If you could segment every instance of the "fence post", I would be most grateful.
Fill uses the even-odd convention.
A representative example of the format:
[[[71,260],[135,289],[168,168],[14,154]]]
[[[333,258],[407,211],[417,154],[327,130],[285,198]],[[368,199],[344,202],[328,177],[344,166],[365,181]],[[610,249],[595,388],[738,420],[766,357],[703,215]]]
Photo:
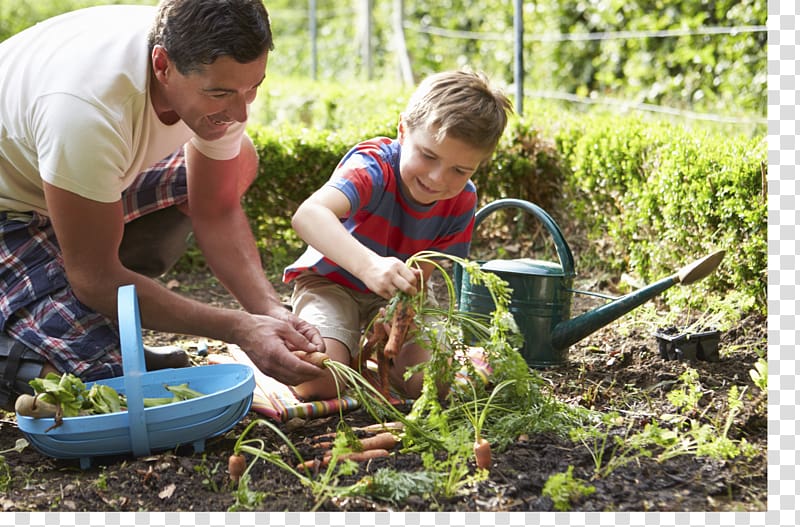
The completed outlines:
[[[309,0],[309,31],[311,43],[310,60],[310,71],[312,80],[317,80],[317,41],[318,37],[317,32],[317,5],[316,0]]]
[[[404,20],[404,0],[394,0],[394,6],[392,16],[393,31],[395,36],[396,50],[399,66],[400,77],[404,85],[414,85],[414,77],[406,43],[403,24]]]
[[[522,0],[514,0],[514,25],[515,59],[514,63],[515,95],[515,99],[516,112],[519,116],[523,116],[524,82],[524,62],[523,57],[524,45],[524,32]]]
[[[373,68],[372,45],[371,39],[373,30],[372,18],[373,0],[360,0],[359,16],[361,19],[361,49],[362,65],[366,72],[367,81],[373,79]]]

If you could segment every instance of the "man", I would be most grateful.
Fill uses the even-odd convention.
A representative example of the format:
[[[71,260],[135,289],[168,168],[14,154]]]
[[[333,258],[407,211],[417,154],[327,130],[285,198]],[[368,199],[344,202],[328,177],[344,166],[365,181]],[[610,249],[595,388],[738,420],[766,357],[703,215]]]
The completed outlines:
[[[209,337],[239,345],[263,371],[286,383],[296,384],[316,375],[319,369],[300,359],[301,352],[325,349],[317,330],[286,310],[264,274],[249,224],[239,201],[256,176],[258,160],[254,147],[244,131],[250,105],[264,79],[268,54],[273,47],[269,16],[260,0],[164,0],[157,6],[103,6],[79,10],[39,23],[0,44],[0,222],[0,405],[10,409],[18,393],[29,390],[27,380],[51,371],[71,372],[88,381],[122,374],[116,313],[116,290],[123,284],[136,285],[143,328]],[[184,298],[151,279],[165,272],[183,252],[191,230],[211,269],[245,310],[221,309]],[[157,356],[148,352],[148,364],[158,368]]]

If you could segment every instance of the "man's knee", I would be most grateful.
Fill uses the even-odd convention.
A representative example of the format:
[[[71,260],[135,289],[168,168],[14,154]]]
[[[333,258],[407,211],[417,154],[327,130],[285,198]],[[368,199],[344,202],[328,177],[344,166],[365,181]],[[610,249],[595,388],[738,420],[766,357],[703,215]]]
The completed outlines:
[[[180,211],[176,206],[171,206],[140,217],[126,224],[119,252],[120,260],[125,267],[143,275],[151,277],[161,276],[169,270],[187,250],[189,237],[192,231],[191,219]]]

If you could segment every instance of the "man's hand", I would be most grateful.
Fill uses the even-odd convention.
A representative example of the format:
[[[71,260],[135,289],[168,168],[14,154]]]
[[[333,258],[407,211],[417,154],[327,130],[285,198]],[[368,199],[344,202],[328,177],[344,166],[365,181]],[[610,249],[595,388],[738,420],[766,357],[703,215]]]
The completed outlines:
[[[312,348],[304,347],[296,347],[295,350],[301,350],[307,352],[311,352],[315,351],[324,352],[325,348],[324,342],[317,328],[308,322],[301,319],[296,315],[287,309],[281,304],[280,308],[270,311],[269,316],[288,323],[299,333],[305,337],[307,341],[311,343]]]
[[[236,342],[248,355],[254,363],[261,371],[287,385],[296,385],[319,376],[320,369],[296,356],[293,352],[298,350],[306,352],[324,351],[324,345],[317,329],[287,311],[285,319],[281,320],[273,316],[251,315],[254,325],[243,331],[243,337]]]

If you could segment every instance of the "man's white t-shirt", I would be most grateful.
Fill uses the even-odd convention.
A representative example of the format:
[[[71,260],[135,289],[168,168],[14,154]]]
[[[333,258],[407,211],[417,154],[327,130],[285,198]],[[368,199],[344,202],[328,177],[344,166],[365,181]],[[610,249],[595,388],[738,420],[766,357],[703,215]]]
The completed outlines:
[[[200,139],[181,121],[167,126],[156,117],[149,95],[150,65],[147,36],[156,11],[152,6],[115,6],[85,8],[44,21],[0,43],[0,211],[34,211],[47,214],[42,181],[98,202],[116,202],[138,173],[175,151],[189,140],[204,154],[214,159],[230,159],[238,154],[245,123],[234,123],[223,138],[211,142]]]

